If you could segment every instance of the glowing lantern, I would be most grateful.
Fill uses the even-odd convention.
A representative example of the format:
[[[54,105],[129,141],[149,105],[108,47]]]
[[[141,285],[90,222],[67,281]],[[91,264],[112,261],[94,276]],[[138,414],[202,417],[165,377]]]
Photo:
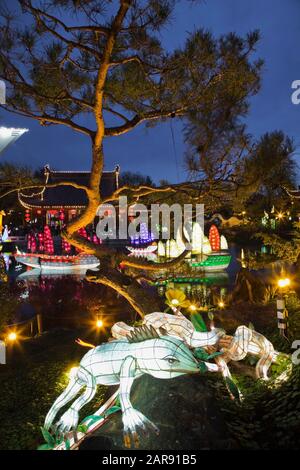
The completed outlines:
[[[166,256],[169,258],[175,258],[179,256],[180,255],[176,241],[173,239],[169,239],[171,240],[167,240],[166,247]]]
[[[39,252],[43,252],[44,250],[44,237],[43,233],[39,233],[38,236],[39,248],[38,246]]]
[[[31,244],[30,249],[31,253],[35,253],[37,250],[37,246],[36,239],[34,235],[32,235],[31,240]]]
[[[102,243],[102,240],[99,239],[96,234],[93,234],[92,240],[94,244],[98,245]]]
[[[154,241],[154,237],[151,231],[149,233],[148,229],[147,224],[143,222],[140,225],[140,230],[138,234],[137,234],[133,237],[131,237],[131,243],[135,245],[149,243],[152,241]]]
[[[209,231],[209,239],[212,250],[213,251],[220,251],[220,237],[219,232],[216,226],[214,225],[212,225]]]
[[[220,244],[221,251],[222,250],[228,250],[228,244],[226,239],[224,235],[221,235]]]
[[[157,252],[159,257],[164,257],[166,256],[166,252],[165,245],[162,241],[159,241],[158,244]]]
[[[45,225],[44,230],[44,251],[48,254],[50,255],[54,253],[54,247],[53,240],[50,229],[48,225]]]
[[[30,220],[30,211],[26,209],[25,214],[25,220],[28,224]]]
[[[210,254],[212,250],[211,247],[208,237],[204,236],[203,241],[202,249],[202,253],[206,255]]]
[[[179,254],[181,254],[185,251],[186,247],[186,246],[183,240],[182,234],[180,228],[178,228],[176,236],[176,241],[178,249]]]
[[[65,253],[70,253],[71,249],[71,247],[70,243],[69,243],[64,239],[62,237],[62,251]]]
[[[68,373],[69,379],[74,379],[77,373],[78,369],[78,367],[72,367],[69,371]]]
[[[204,235],[203,231],[199,223],[195,222],[193,225],[192,230],[192,253],[195,254],[201,254],[202,252],[203,239]]]

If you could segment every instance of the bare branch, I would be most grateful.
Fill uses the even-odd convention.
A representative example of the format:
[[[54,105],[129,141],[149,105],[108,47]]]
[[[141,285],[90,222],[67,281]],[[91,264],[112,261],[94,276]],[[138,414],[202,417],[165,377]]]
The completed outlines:
[[[1,199],[15,192],[19,192],[32,189],[36,189],[45,188],[45,189],[58,187],[61,186],[71,186],[77,189],[84,190],[88,196],[89,192],[89,188],[83,185],[80,185],[76,183],[69,181],[62,181],[64,182],[59,182],[51,184],[46,184],[32,185],[24,186],[12,189],[8,191],[1,195],[0,194],[0,199]],[[1,187],[2,183],[0,181],[0,189]]]

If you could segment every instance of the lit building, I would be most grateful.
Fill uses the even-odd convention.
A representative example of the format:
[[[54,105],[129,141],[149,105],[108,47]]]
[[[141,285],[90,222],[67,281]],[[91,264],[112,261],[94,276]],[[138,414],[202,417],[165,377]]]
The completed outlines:
[[[25,208],[25,219],[27,222],[32,221],[37,222],[42,225],[58,226],[68,222],[81,213],[87,205],[88,201],[85,191],[71,186],[66,185],[49,188],[43,187],[40,189],[20,191],[18,195],[20,204]],[[44,184],[54,184],[59,182],[68,181],[76,183],[80,185],[89,186],[90,171],[57,171],[51,170],[47,164],[42,175]],[[119,186],[119,165],[112,171],[104,171],[102,175],[100,186],[100,191],[103,198],[109,197]]]

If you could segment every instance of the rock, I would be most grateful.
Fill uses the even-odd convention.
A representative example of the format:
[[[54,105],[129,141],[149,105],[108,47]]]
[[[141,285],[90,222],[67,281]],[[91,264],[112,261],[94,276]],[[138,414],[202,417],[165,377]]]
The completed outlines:
[[[234,447],[233,443],[229,440],[224,417],[220,409],[222,405],[215,397],[214,389],[209,384],[208,375],[198,376],[183,376],[169,380],[161,380],[145,375],[135,382],[131,395],[131,399],[134,407],[140,411],[158,426],[160,430],[159,437],[151,431],[149,435],[145,437],[140,436],[140,449],[151,450],[174,450],[229,449]],[[82,444],[80,450],[117,450],[126,449],[123,445],[123,429],[120,412],[110,417],[108,422]]]

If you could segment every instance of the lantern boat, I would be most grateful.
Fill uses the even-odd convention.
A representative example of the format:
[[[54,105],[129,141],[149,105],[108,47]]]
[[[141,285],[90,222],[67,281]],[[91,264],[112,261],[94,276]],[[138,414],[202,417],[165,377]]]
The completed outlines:
[[[95,269],[100,265],[99,260],[95,256],[82,253],[72,256],[49,255],[43,254],[35,254],[19,253],[15,255],[16,261],[29,267],[40,270],[42,273],[55,271],[58,272],[67,272],[69,273],[81,271],[85,271],[89,269]]]
[[[202,269],[206,272],[215,272],[222,271],[227,269],[229,265],[231,260],[231,256],[228,250],[228,244],[226,238],[222,235],[220,236],[218,229],[214,224],[210,228],[208,238],[203,236],[201,245],[201,249],[200,260],[194,261],[190,261],[190,267],[198,269]]]
[[[201,261],[190,261],[189,265],[193,268],[197,268],[200,270],[202,269],[207,272],[215,272],[222,271],[227,269],[230,263],[231,259],[231,255],[227,252],[223,252],[218,252],[212,253],[207,255],[206,259]]]
[[[191,244],[191,254],[187,255],[186,261],[194,271],[204,271],[208,273],[219,272],[227,269],[231,261],[231,256],[229,252],[226,238],[222,235],[220,235],[216,226],[212,225],[210,228],[208,237],[205,236],[198,222],[193,222],[190,235],[184,227],[185,239]],[[180,230],[177,231],[176,240],[174,239],[168,240],[165,244],[161,241],[158,242],[158,247],[157,251],[158,255],[158,259],[175,258],[179,256],[184,251],[186,246],[183,240]]]

